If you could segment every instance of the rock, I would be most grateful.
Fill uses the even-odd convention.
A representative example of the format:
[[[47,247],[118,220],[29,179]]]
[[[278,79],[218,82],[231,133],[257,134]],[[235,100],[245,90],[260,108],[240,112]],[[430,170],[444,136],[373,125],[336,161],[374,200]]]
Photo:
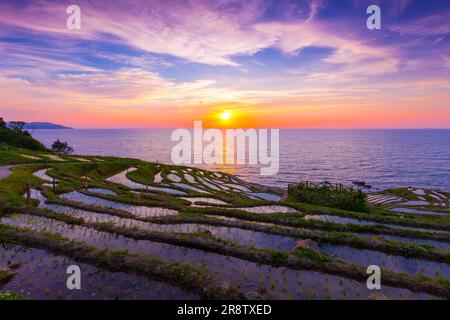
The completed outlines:
[[[9,269],[8,268],[4,269],[0,268],[0,288],[1,288],[10,281],[11,281],[16,274],[16,272]]]
[[[357,186],[369,189],[373,187],[372,186],[365,183],[367,182],[363,181],[352,181],[352,185],[353,184]]]
[[[313,251],[321,254],[322,253],[320,248],[318,244],[314,240],[308,239],[304,239],[306,240],[301,240],[297,242],[295,247],[294,250],[295,250],[298,248],[307,248],[313,250]]]

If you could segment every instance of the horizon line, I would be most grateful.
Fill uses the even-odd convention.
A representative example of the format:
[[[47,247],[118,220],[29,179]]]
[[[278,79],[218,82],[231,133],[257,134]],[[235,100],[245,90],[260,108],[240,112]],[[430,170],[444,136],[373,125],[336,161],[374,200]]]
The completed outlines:
[[[335,127],[337,128],[319,127],[310,128],[294,127],[240,127],[227,128],[219,127],[212,127],[208,126],[201,129],[218,129],[223,130],[232,129],[236,130],[237,129],[268,129],[291,130],[450,130],[450,127],[422,127],[400,128],[396,127],[388,128],[390,127],[382,128],[373,128],[355,127],[343,128]],[[135,130],[158,129],[174,130],[179,129],[195,129],[192,127],[85,127],[67,127],[69,128],[51,129],[40,128],[26,129],[27,130],[89,130]]]

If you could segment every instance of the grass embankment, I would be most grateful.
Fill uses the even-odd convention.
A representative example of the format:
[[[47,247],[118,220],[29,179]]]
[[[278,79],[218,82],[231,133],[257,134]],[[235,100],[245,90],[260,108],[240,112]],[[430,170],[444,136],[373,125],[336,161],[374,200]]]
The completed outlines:
[[[301,219],[302,217],[296,217],[291,214],[252,214],[247,212],[241,211],[226,210],[214,208],[197,208],[191,212],[201,213],[211,215],[230,217],[250,221],[276,224],[289,227],[314,229],[328,231],[366,233],[392,235],[416,238],[421,239],[431,239],[441,241],[450,242],[450,234],[444,233],[425,232],[412,230],[390,228],[387,226],[379,224],[380,225],[367,226],[352,224],[340,224],[331,222],[327,222]],[[410,224],[409,227],[421,227],[418,225]],[[441,229],[441,226],[436,225],[436,229]]]
[[[38,157],[37,154],[40,154],[41,152],[38,153],[34,151],[28,149],[24,149],[12,146],[9,145],[3,142],[0,142],[0,166],[7,165],[12,165],[28,163],[45,163],[45,158]],[[46,152],[44,151],[41,153],[46,154]]]
[[[29,184],[34,187],[40,186],[41,179],[38,178],[32,175],[33,171],[35,171],[37,167],[26,166],[17,167],[11,168],[12,174],[8,177],[0,180],[0,212],[7,209],[12,208],[19,207],[25,204],[25,199],[22,195],[25,193],[27,184]]]
[[[334,208],[327,207],[305,203],[300,203],[290,196],[286,199],[285,203],[296,209],[304,215],[326,215],[337,216],[380,223],[394,224],[397,225],[420,227],[446,230],[450,230],[450,216],[439,216],[404,213],[399,213],[385,210],[381,208],[370,208],[370,212],[357,212]]]

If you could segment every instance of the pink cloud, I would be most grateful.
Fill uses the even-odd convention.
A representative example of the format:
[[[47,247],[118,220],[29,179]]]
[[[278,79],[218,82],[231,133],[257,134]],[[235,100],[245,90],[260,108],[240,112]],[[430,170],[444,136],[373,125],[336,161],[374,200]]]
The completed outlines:
[[[65,26],[66,12],[64,3],[49,4],[45,1],[36,2],[13,14],[9,6],[0,6],[0,23],[58,35],[62,37],[78,37],[95,40],[105,40],[104,34],[110,34],[130,45],[149,52],[172,55],[196,62],[214,65],[227,65],[238,66],[232,57],[236,55],[251,55],[265,48],[276,47],[287,53],[295,53],[308,46],[319,46],[336,48],[336,59],[354,60],[356,54],[372,55],[380,50],[328,31],[335,30],[334,26],[325,26],[312,22],[324,1],[311,1],[309,17],[304,22],[278,23],[261,23],[259,19],[267,7],[267,1],[229,1],[221,2],[198,1],[134,1],[130,4],[122,1],[110,1],[93,5],[91,2],[79,1],[82,12],[82,29],[78,31],[67,30]]]

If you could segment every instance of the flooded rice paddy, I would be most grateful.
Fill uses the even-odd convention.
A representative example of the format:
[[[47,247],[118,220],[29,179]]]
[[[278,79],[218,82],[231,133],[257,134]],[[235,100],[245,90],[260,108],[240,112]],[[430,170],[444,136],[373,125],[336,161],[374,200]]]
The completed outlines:
[[[265,265],[261,265],[235,258],[188,248],[184,248],[172,245],[142,240],[137,241],[124,237],[97,231],[93,229],[75,226],[70,226],[44,218],[25,216],[2,219],[2,223],[13,225],[30,227],[37,231],[46,231],[60,234],[70,239],[79,240],[103,248],[108,248],[114,250],[127,250],[138,253],[147,254],[169,261],[186,261],[203,266],[206,270],[240,288],[249,295],[255,295],[260,298],[287,299],[291,298],[300,299],[366,299],[371,293],[364,284],[351,280],[317,272],[293,270],[285,268],[276,268]],[[401,297],[407,299],[426,299],[433,298],[426,294],[416,294],[408,290],[384,286],[382,292],[385,296]],[[50,282],[55,283],[55,279]]]
[[[106,300],[159,299],[199,299],[198,295],[173,285],[144,277],[118,272],[111,272],[99,269],[93,266],[77,262],[63,256],[55,256],[43,250],[27,248],[16,246],[0,246],[0,266],[15,265],[16,276],[2,288],[2,290],[14,292],[30,299],[49,300],[56,300],[60,299],[69,300],[85,299],[96,300]],[[82,290],[67,290],[66,281],[66,269],[72,265],[78,265],[83,272]]]
[[[139,217],[165,216],[166,215],[176,215],[178,212],[175,210],[157,207],[149,207],[145,206],[129,205],[124,203],[112,201],[104,199],[83,194],[77,191],[61,195],[61,198],[86,204],[99,206],[111,208],[125,211]]]
[[[89,195],[76,188],[62,190],[57,197],[71,202],[50,203],[39,189],[32,189],[32,198],[38,200],[38,208],[54,215],[50,218],[36,212],[11,213],[0,218],[0,224],[42,234],[54,234],[95,247],[100,250],[117,251],[152,257],[170,263],[188,263],[208,274],[219,282],[234,287],[249,298],[264,299],[367,299],[373,294],[364,281],[355,281],[348,276],[338,275],[320,268],[294,270],[278,264],[258,263],[244,255],[228,255],[215,249],[169,241],[169,237],[184,237],[193,241],[204,239],[249,252],[268,252],[269,256],[292,255],[304,238],[276,235],[268,231],[253,231],[239,223],[277,228],[280,224],[244,220],[222,216],[220,211],[240,210],[259,217],[265,214],[282,214],[297,219],[314,220],[333,223],[404,229],[415,231],[443,232],[436,230],[378,223],[333,215],[317,215],[309,214],[305,216],[282,200],[282,195],[243,183],[229,175],[185,168],[175,170],[168,166],[155,165],[151,186],[133,181],[128,174],[140,168],[131,167],[87,188]],[[138,276],[124,272],[113,272],[73,260],[63,255],[54,255],[45,250],[11,245],[0,247],[0,269],[14,266],[15,276],[0,290],[11,291],[30,299],[199,299],[201,295],[184,288],[145,276]],[[329,240],[316,242],[320,254],[333,261],[363,266],[378,265],[382,269],[412,276],[421,275],[438,279],[450,277],[448,264],[395,254],[335,244]],[[428,293],[383,285],[378,292],[388,299],[441,299]],[[450,243],[423,238],[417,239],[384,235],[358,234],[368,240],[381,238],[415,244],[432,245],[440,249],[450,250]],[[85,276],[83,291],[68,291],[66,287],[66,267],[74,264],[80,266]],[[40,190],[54,180],[45,170],[37,170],[34,174],[44,180]],[[152,206],[146,205],[144,189],[148,192],[158,191],[158,196],[152,196]],[[215,208],[214,214],[201,214],[203,209],[183,211],[186,208],[204,207]],[[206,222],[208,218],[223,222],[232,221],[237,223],[231,227]],[[159,238],[141,237],[137,240],[132,238],[134,234],[144,234],[165,235]],[[201,222],[189,219],[192,212],[204,218]],[[385,205],[390,202],[374,196],[373,200]],[[418,212],[400,212],[426,215],[425,211],[409,208]],[[92,179],[80,177],[82,183],[91,184]],[[176,196],[179,200],[176,207],[169,204]],[[314,230],[282,226],[287,230]],[[63,222],[70,218],[78,218],[70,223]],[[327,234],[328,230],[320,230],[323,235]],[[86,205],[89,210],[79,209]],[[427,191],[422,197],[432,194]],[[77,208],[71,207],[75,201]],[[441,200],[440,195],[433,195]]]

